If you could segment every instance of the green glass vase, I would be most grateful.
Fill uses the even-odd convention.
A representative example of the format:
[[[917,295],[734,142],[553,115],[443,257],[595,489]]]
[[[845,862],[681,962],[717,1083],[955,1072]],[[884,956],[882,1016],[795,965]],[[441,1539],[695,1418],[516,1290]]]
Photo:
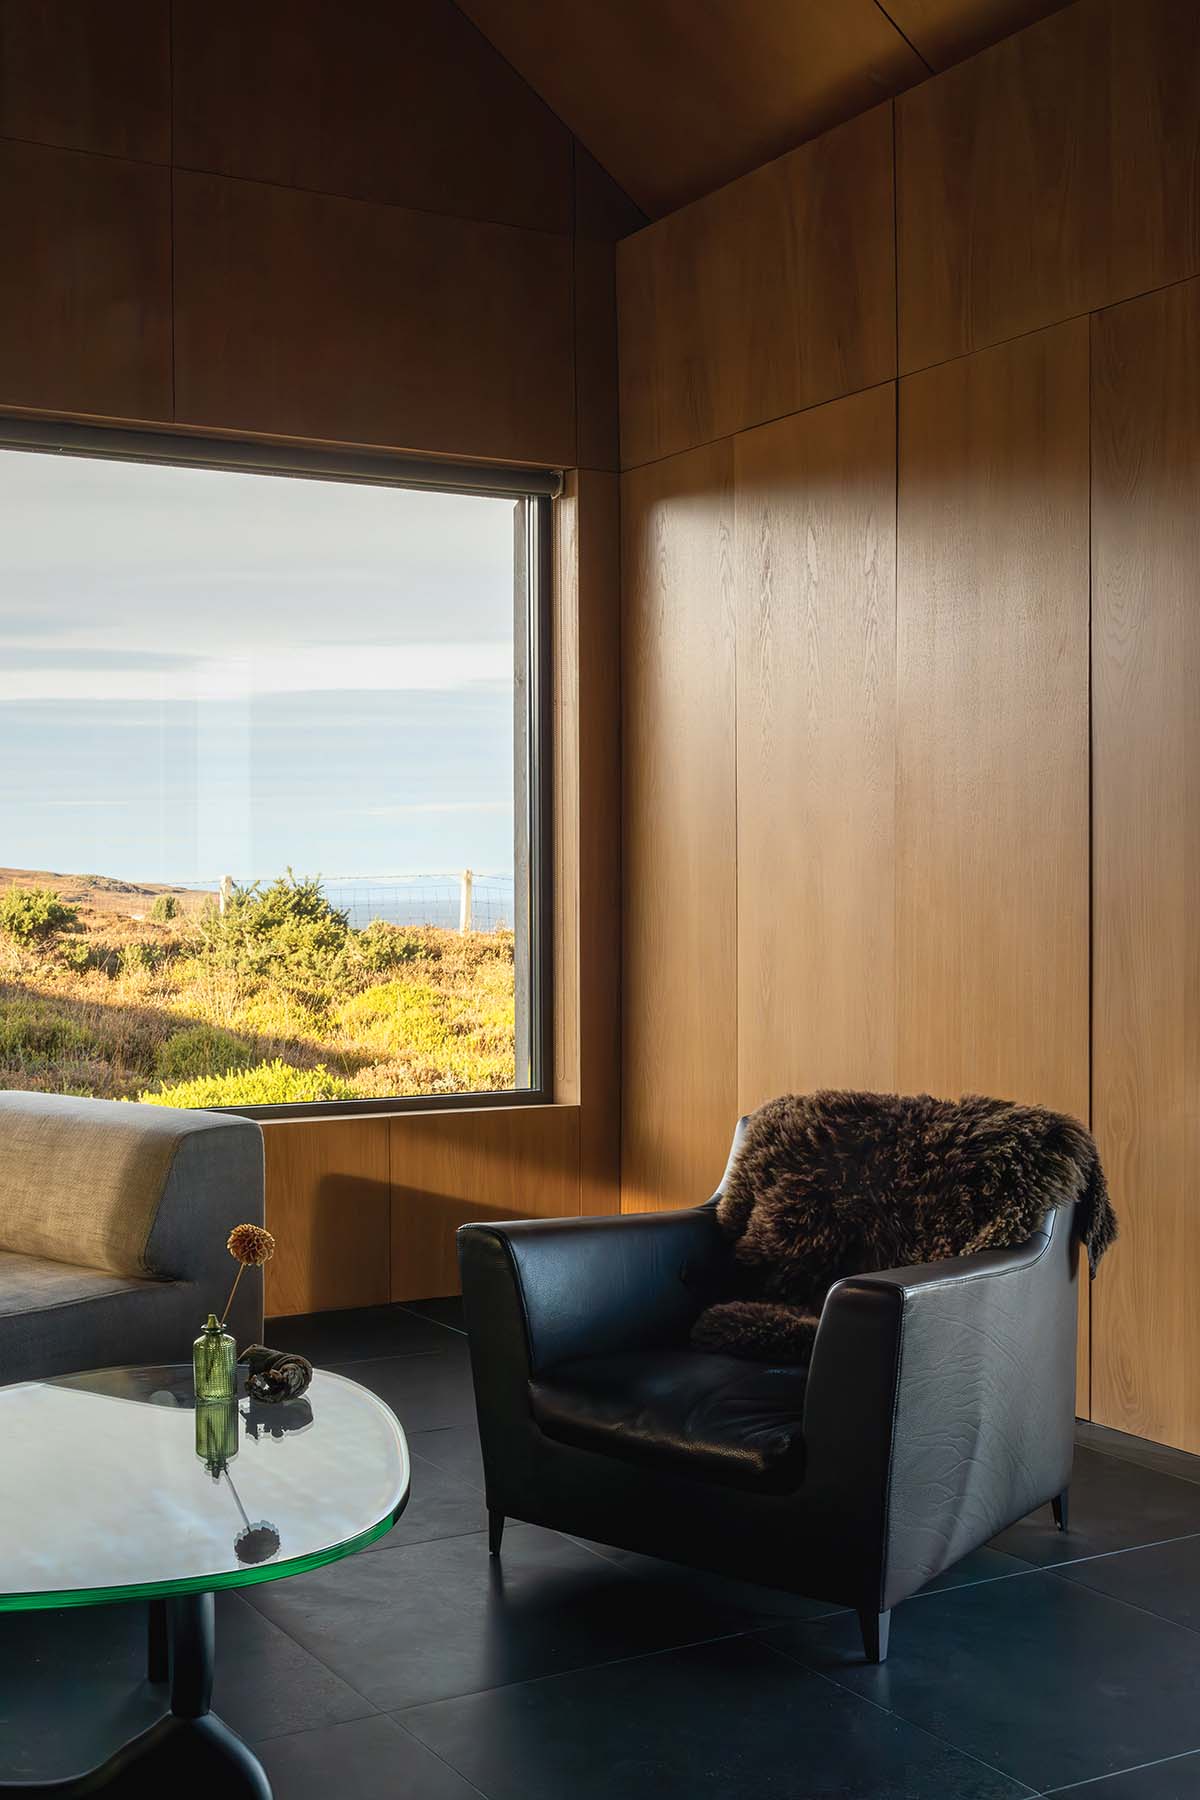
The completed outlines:
[[[198,1401],[195,1410],[195,1454],[203,1460],[209,1474],[217,1480],[238,1453],[239,1443],[239,1417],[236,1401],[232,1399],[215,1401]]]
[[[204,1327],[193,1344],[193,1358],[195,1397],[198,1402],[234,1399],[236,1388],[237,1351],[235,1339],[223,1329],[215,1314],[210,1313]]]

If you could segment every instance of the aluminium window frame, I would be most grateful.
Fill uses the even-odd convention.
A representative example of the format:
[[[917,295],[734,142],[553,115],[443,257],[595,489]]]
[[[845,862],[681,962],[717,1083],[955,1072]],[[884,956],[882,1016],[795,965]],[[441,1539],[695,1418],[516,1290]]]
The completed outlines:
[[[447,492],[524,501],[526,601],[524,615],[526,668],[527,816],[525,822],[528,853],[524,879],[528,942],[529,1085],[505,1090],[204,1108],[259,1121],[305,1120],[552,1104],[553,1011],[552,676],[552,502],[562,493],[562,472],[545,468],[467,463],[372,451],[330,449],[161,431],[148,431],[0,414],[0,450],[171,465],[271,476]]]

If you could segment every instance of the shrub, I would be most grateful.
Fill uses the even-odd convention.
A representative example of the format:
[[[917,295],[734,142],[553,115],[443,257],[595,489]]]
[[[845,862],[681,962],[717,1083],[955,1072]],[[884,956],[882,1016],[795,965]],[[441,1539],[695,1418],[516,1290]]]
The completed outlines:
[[[96,1036],[48,1003],[35,1000],[5,1001],[0,1008],[0,1062],[28,1067],[56,1063],[65,1059],[92,1056],[101,1052]]]
[[[351,943],[354,958],[366,971],[379,973],[430,956],[430,949],[424,934],[417,930],[400,927],[376,918],[362,930],[352,934]]]
[[[0,900],[0,928],[21,943],[38,944],[45,942],[58,931],[76,922],[79,910],[63,903],[52,890],[11,888]]]
[[[125,974],[139,972],[150,972],[157,968],[163,959],[162,947],[140,940],[136,940],[122,946],[119,955],[120,973]]]
[[[262,890],[257,884],[233,890],[223,913],[210,908],[200,917],[200,953],[217,964],[256,976],[292,981],[328,975],[345,949],[348,936],[348,914],[329,905],[317,878],[296,879],[290,870]]]
[[[353,1098],[355,1091],[349,1082],[331,1073],[322,1064],[312,1069],[300,1069],[277,1058],[248,1069],[195,1079],[138,1094],[138,1099],[145,1103],[186,1108],[228,1106],[268,1105]]]
[[[166,923],[176,918],[180,912],[179,902],[175,895],[168,893],[156,895],[150,911],[150,917],[153,922],[160,923]]]
[[[235,1036],[214,1026],[199,1024],[173,1033],[160,1047],[155,1058],[156,1071],[165,1082],[179,1082],[221,1075],[248,1068],[254,1061],[253,1051]]]
[[[447,1027],[443,1014],[444,996],[426,982],[397,980],[367,988],[344,1003],[338,1014],[339,1022],[346,1034],[359,1043],[374,1050],[438,1054],[446,1045]]]

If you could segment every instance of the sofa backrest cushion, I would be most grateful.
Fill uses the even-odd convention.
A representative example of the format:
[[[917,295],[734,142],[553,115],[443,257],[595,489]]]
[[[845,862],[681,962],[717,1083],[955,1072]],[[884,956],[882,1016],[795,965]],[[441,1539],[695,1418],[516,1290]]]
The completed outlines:
[[[202,1118],[177,1109],[25,1092],[4,1092],[0,1094],[0,1249],[131,1276],[150,1274],[145,1250],[180,1143]]]

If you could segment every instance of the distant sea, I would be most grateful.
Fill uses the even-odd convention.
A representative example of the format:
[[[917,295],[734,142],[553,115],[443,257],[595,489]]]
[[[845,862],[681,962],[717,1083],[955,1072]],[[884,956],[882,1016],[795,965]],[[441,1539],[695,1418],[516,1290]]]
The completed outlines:
[[[332,878],[321,885],[331,905],[348,913],[350,926],[360,930],[374,919],[401,926],[433,925],[457,929],[460,921],[461,889],[459,877],[451,875],[422,875],[406,877],[372,876]],[[475,875],[472,890],[472,923],[474,930],[512,929],[514,918],[514,880],[512,876]],[[216,891],[216,882],[193,882],[176,884],[197,891]],[[249,885],[249,880],[234,876],[239,885]]]

